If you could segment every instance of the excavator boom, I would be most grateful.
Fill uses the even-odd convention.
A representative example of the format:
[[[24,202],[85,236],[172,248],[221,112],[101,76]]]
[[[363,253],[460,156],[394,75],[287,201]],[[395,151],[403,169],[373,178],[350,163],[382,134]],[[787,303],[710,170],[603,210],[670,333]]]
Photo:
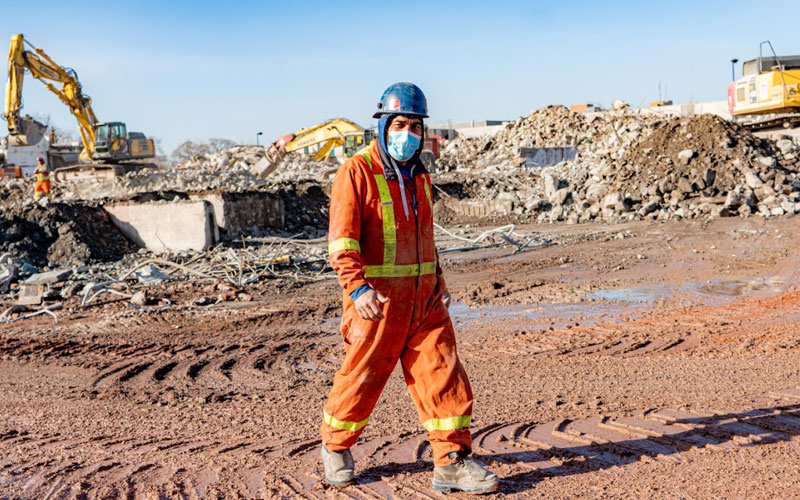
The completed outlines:
[[[16,34],[11,37],[8,62],[8,75],[3,116],[7,122],[9,134],[9,144],[13,146],[31,146],[40,142],[42,134],[30,125],[32,120],[21,117],[23,78],[26,71],[40,81],[66,105],[77,120],[83,147],[79,158],[84,162],[95,160],[116,164],[122,162],[155,157],[154,141],[137,132],[128,132],[124,122],[100,123],[92,109],[91,98],[83,93],[82,86],[75,71],[58,64],[41,49],[36,47],[25,40],[22,34]],[[96,172],[104,169],[102,165],[93,164],[60,169],[67,173],[79,170]],[[111,168],[116,173],[123,171],[122,167]]]
[[[17,145],[28,145],[20,118],[20,111],[22,107],[22,93],[24,72],[27,68],[33,77],[38,79],[66,105],[77,120],[84,149],[80,156],[85,159],[91,159],[94,142],[94,126],[97,120],[91,106],[91,99],[83,93],[81,85],[74,70],[64,68],[57,64],[42,50],[25,41],[22,34],[14,34],[11,39],[8,62],[8,79],[6,87],[5,107],[3,117],[7,120],[10,140]],[[33,50],[24,50],[26,45]],[[60,89],[53,84],[60,84]]]
[[[344,146],[347,137],[355,135],[362,135],[362,143],[366,144],[363,136],[369,132],[352,121],[342,118],[337,118],[297,131],[296,133],[283,136],[271,145],[267,153],[267,158],[270,163],[268,167],[261,171],[261,176],[266,177],[274,170],[286,154],[317,145],[321,145],[314,155],[316,161],[323,161],[334,148]]]

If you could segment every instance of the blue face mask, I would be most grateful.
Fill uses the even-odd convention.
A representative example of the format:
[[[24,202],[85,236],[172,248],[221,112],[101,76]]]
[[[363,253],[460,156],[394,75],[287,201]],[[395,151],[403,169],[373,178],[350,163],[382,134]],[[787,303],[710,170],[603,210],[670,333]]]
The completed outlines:
[[[419,148],[421,141],[421,136],[412,133],[408,131],[388,131],[388,152],[392,158],[398,161],[405,161],[411,158]]]

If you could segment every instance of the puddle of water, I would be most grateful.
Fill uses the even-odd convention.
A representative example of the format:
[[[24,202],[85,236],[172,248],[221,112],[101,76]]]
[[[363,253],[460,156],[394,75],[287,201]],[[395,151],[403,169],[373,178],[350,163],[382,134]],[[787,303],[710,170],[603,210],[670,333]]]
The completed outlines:
[[[591,300],[602,300],[632,302],[651,302],[669,296],[671,292],[666,285],[655,285],[644,287],[615,289],[607,290],[598,290],[587,297]]]
[[[579,317],[581,325],[589,325],[600,320],[610,322],[621,322],[620,316],[636,315],[652,308],[652,303],[660,299],[670,298],[680,292],[686,292],[706,298],[723,299],[761,293],[779,293],[788,289],[789,283],[785,278],[772,277],[756,279],[715,279],[702,282],[689,282],[679,285],[672,283],[659,283],[641,287],[598,290],[587,296],[584,302],[565,304],[542,303],[499,306],[490,306],[471,308],[461,301],[454,301],[449,308],[450,315],[454,323],[458,322],[460,327],[467,327],[476,322],[486,323],[509,319],[525,319],[535,322],[540,321],[545,322],[548,327],[560,328],[572,323]],[[323,328],[337,334],[341,317],[326,319]],[[310,369],[300,365],[299,369]]]
[[[694,282],[686,283],[683,288],[688,291],[702,295],[716,297],[738,297],[751,294],[757,292],[763,292],[778,293],[785,290],[788,286],[788,281],[782,278],[771,277],[773,278],[766,278],[746,280],[728,279],[715,279],[704,282]]]
[[[602,290],[596,291],[586,298],[590,300],[600,300],[645,303],[673,296],[677,290],[707,297],[723,298],[728,297],[739,297],[760,292],[779,293],[785,290],[789,284],[786,279],[777,277],[769,278],[745,279],[714,279],[702,282],[688,282],[678,287],[672,287],[662,284],[643,287]]]

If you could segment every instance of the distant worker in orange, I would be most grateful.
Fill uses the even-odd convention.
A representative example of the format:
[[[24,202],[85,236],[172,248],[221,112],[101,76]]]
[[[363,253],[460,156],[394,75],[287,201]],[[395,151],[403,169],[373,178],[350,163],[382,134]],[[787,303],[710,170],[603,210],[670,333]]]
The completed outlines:
[[[379,118],[377,142],[348,160],[338,171],[331,192],[329,243],[330,259],[343,289],[343,314],[341,326],[346,356],[336,375],[323,413],[321,454],[327,482],[340,487],[354,482],[354,463],[350,450],[368,423],[369,417],[395,365],[401,363],[405,381],[432,449],[434,463],[433,490],[441,491],[491,492],[498,488],[498,478],[469,456],[472,445],[470,429],[473,399],[470,383],[457,354],[455,334],[448,312],[449,298],[434,242],[432,188],[429,174],[419,159],[422,148],[423,119],[427,117],[427,100],[419,87],[410,83],[395,83],[384,91],[374,117]]]
[[[52,199],[50,179],[49,178],[50,174],[46,167],[44,159],[41,157],[37,157],[37,165],[34,171],[36,177],[35,190],[35,200],[39,200],[46,195],[48,199]]]

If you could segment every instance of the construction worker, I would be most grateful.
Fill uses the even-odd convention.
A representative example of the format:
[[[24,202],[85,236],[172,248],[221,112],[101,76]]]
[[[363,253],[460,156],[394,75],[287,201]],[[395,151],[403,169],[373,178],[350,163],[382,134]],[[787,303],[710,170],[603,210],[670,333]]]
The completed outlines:
[[[379,118],[377,142],[349,159],[338,171],[332,187],[329,234],[329,255],[343,290],[343,315],[341,325],[346,354],[341,368],[337,372],[323,413],[321,454],[327,482],[340,487],[354,481],[354,464],[350,450],[367,424],[370,415],[394,367],[400,361],[407,386],[432,448],[434,464],[433,489],[440,491],[488,492],[498,488],[498,478],[472,459],[470,426],[473,398],[467,375],[457,355],[454,330],[448,312],[449,298],[433,239],[433,207],[430,176],[418,158],[422,149],[423,119],[427,117],[427,102],[422,90],[412,83],[396,83],[385,89],[373,118]]]
[[[46,195],[48,199],[52,199],[50,180],[49,178],[50,174],[46,167],[44,159],[41,156],[37,158],[37,165],[34,171],[36,177],[35,190],[35,200],[39,200]]]

